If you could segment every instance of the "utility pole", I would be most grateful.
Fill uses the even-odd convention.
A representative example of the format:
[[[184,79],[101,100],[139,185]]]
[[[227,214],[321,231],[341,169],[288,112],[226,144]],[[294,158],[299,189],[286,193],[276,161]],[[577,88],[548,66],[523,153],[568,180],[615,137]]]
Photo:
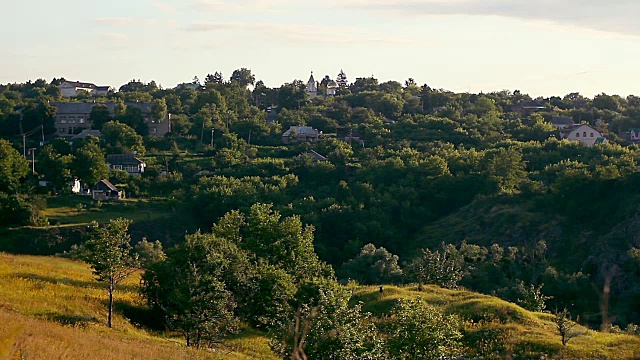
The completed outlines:
[[[214,130],[215,130],[212,126],[211,131],[211,147],[215,146],[214,145]]]
[[[30,148],[29,151],[29,153],[32,157],[32,174],[35,174],[35,161],[34,157],[36,148]]]
[[[251,129],[249,132],[248,141],[248,145],[252,144],[251,143]]]

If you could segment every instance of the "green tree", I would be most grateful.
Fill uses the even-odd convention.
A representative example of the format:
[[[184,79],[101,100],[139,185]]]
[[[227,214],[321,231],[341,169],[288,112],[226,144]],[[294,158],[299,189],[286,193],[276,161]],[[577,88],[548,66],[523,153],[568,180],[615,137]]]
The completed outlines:
[[[453,289],[457,288],[459,282],[462,278],[464,274],[464,258],[454,245],[450,244],[443,244],[441,250],[436,250],[422,249],[420,255],[412,260],[407,266],[406,271],[413,280],[418,282],[420,290],[423,284],[435,284],[446,288]]]
[[[56,189],[63,189],[68,186],[68,184],[71,179],[70,165],[72,157],[67,155],[63,156],[56,152],[52,145],[48,144],[42,148],[38,155],[38,173],[42,174],[46,179],[52,183]]]
[[[131,252],[130,237],[128,230],[131,220],[122,218],[113,219],[107,224],[99,227],[96,222],[89,238],[83,245],[84,248],[82,257],[91,267],[94,274],[100,282],[106,283],[109,295],[108,320],[108,326],[112,328],[112,319],[114,300],[114,293],[118,284],[131,274],[136,267],[136,259]]]
[[[136,153],[143,156],[146,151],[143,138],[134,129],[127,125],[116,121],[108,121],[102,128],[100,141],[102,146],[107,153],[114,154],[129,153],[138,152]]]
[[[461,325],[460,319],[454,315],[447,315],[428,305],[422,298],[408,299],[399,299],[397,304],[392,310],[383,327],[388,336],[385,347],[389,353],[389,358],[400,359],[456,359],[461,355],[462,349],[461,339],[462,335],[459,330]]]
[[[250,69],[244,68],[234,70],[231,76],[230,81],[238,84],[239,86],[244,88],[249,85],[253,85],[255,82],[255,77],[252,73]]]
[[[27,162],[11,144],[6,140],[0,138],[0,191],[7,192],[17,191],[22,181],[27,175],[29,171],[29,167]]]
[[[153,120],[159,122],[163,120],[166,117],[167,113],[167,105],[164,99],[162,98],[160,99],[154,99],[152,102],[152,106],[150,110],[150,115]]]
[[[102,179],[104,179],[108,176],[109,168],[105,160],[105,156],[103,151],[98,144],[98,139],[89,139],[81,148],[77,150],[71,162],[71,166],[72,174],[78,177],[83,182],[92,186]]]
[[[97,130],[101,130],[103,125],[111,120],[111,115],[107,106],[103,104],[97,104],[93,106],[91,112],[89,116],[89,119],[92,123],[91,128]]]
[[[392,254],[383,247],[377,248],[372,244],[367,244],[361,250],[359,255],[342,265],[342,277],[355,280],[363,284],[371,285],[372,284],[382,284],[398,282],[402,276],[402,270],[398,264],[398,256]]]

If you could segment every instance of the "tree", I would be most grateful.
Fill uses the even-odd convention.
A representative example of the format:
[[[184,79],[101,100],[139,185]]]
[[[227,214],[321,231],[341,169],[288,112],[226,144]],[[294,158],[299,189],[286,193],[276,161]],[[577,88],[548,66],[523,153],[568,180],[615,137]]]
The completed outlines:
[[[142,109],[138,106],[132,105],[126,107],[125,114],[119,120],[123,123],[128,125],[133,128],[136,132],[142,136],[148,136],[148,126],[144,119],[145,114],[144,114]]]
[[[342,277],[355,280],[365,285],[392,283],[399,281],[402,275],[402,270],[398,264],[398,256],[392,254],[382,247],[376,249],[373,244],[367,244],[362,249],[360,253],[357,257],[346,262],[342,267]]]
[[[116,119],[120,119],[124,118],[125,114],[126,114],[127,106],[121,99],[118,99],[114,101],[114,115]]]
[[[144,155],[145,151],[143,137],[136,133],[134,129],[127,125],[116,121],[110,121],[102,127],[100,142],[107,153],[118,154],[125,153],[131,153],[135,152],[140,155]]]
[[[11,144],[6,140],[0,138],[0,191],[5,192],[17,191],[22,180],[22,179],[26,177],[29,171],[29,167],[27,162]]]
[[[94,221],[94,228],[90,235],[89,239],[83,245],[83,258],[91,267],[94,274],[100,282],[106,283],[109,295],[108,322],[108,327],[112,328],[112,319],[114,300],[114,293],[117,285],[127,277],[136,267],[136,259],[131,252],[130,237],[128,230],[131,220],[121,218],[113,219],[107,224],[99,227]]]
[[[105,156],[103,151],[98,144],[98,140],[91,138],[79,149],[77,151],[71,163],[72,174],[76,176],[86,184],[92,186],[102,179],[106,178],[108,176],[109,168],[105,160]]]
[[[152,102],[152,106],[150,110],[150,115],[153,120],[159,122],[163,120],[166,117],[167,113],[167,105],[164,99],[163,98],[161,99],[154,99]]]
[[[205,87],[209,88],[212,84],[221,84],[225,81],[221,72],[216,71],[212,76],[212,74],[208,74],[205,78]]]
[[[103,104],[97,104],[92,107],[91,112],[89,116],[89,120],[92,124],[92,129],[98,130],[102,129],[102,126],[107,122],[111,120],[111,115],[107,106]]]
[[[246,275],[246,269],[238,265],[246,263],[236,245],[213,234],[203,234],[199,232],[185,237],[184,243],[168,251],[166,259],[149,267],[142,277],[145,281],[143,291],[150,305],[162,313],[169,328],[180,331],[184,335],[187,345],[198,347],[211,345],[227,334],[236,332],[238,328],[238,320],[235,315],[239,291],[233,292],[233,283],[237,283],[238,290],[243,283],[236,281]]]
[[[462,256],[455,246],[450,244],[444,245],[443,243],[442,249],[433,251],[426,249],[421,249],[421,255],[411,261],[407,267],[406,271],[418,284],[420,290],[423,284],[435,284],[446,288],[453,289],[457,288],[459,282],[462,278],[464,274],[464,260]]]
[[[446,315],[428,305],[422,298],[412,299],[399,299],[397,304],[390,313],[383,328],[388,335],[385,348],[389,351],[390,358],[401,359],[457,359],[461,354],[462,345],[460,341],[463,335],[459,332],[460,320],[456,315]]]
[[[337,77],[336,83],[342,88],[346,88],[348,85],[347,75],[346,75],[342,69],[341,69]]]
[[[66,187],[71,179],[71,175],[69,167],[71,160],[71,156],[64,156],[57,153],[52,145],[48,144],[42,148],[38,155],[38,173],[42,174],[46,179],[52,183],[56,189],[62,189]]]
[[[255,77],[252,73],[250,69],[244,68],[234,70],[229,81],[237,83],[240,87],[245,88],[250,84],[253,85],[255,82]]]
[[[380,360],[388,358],[381,339],[370,314],[363,312],[361,304],[350,306],[349,302],[351,295],[347,290],[330,281],[324,281],[309,288],[310,294],[300,290],[298,296],[305,294],[298,305],[291,310],[289,314],[281,319],[281,326],[271,333],[272,338],[271,347],[281,358],[304,359],[325,359],[346,360],[357,359]]]
[[[562,311],[556,311],[554,315],[554,321],[559,334],[561,337],[562,346],[566,346],[569,341],[574,338],[583,334],[583,332],[576,330],[577,324],[571,320],[571,315],[565,307]]]

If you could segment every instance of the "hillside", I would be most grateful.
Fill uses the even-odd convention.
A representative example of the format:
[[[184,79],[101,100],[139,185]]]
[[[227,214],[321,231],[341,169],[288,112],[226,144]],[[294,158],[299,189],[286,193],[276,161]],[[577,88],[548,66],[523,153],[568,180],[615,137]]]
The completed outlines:
[[[51,358],[70,359],[87,358],[134,359],[146,358],[163,359],[187,358],[226,359],[276,359],[269,349],[266,337],[249,330],[210,351],[187,349],[178,335],[150,330],[136,324],[145,322],[144,307],[136,291],[139,278],[135,276],[130,277],[116,294],[117,303],[113,331],[106,328],[106,293],[94,280],[87,266],[79,262],[58,258],[0,254],[0,321],[5,325],[0,330],[0,358]],[[582,328],[586,334],[572,340],[566,348],[562,346],[549,314],[529,312],[515,305],[496,298],[467,291],[454,291],[428,285],[421,293],[413,287],[405,288],[386,286],[382,295],[376,287],[357,287],[352,302],[364,302],[364,310],[379,316],[384,315],[399,298],[423,297],[430,304],[450,314],[459,314],[466,322],[464,333],[468,354],[474,357],[503,358],[513,353],[516,359],[537,359],[544,354],[555,359],[613,358],[618,359],[632,359],[640,357],[640,336],[599,333]]]
[[[116,308],[113,331],[106,328],[106,314],[107,292],[96,283],[88,267],[83,263],[52,257],[19,256],[0,254],[0,323],[9,325],[0,327],[0,358],[115,359],[171,359],[186,358],[209,359],[275,359],[270,350],[266,338],[249,330],[217,348],[208,351],[188,349],[179,335],[153,331],[136,324],[145,320],[145,313],[143,304],[137,292],[139,276],[130,276],[116,293]]]
[[[468,358],[515,359],[638,359],[640,355],[640,336],[602,333],[580,327],[580,331],[585,333],[571,340],[565,348],[562,345],[551,314],[530,312],[514,304],[492,297],[468,291],[447,290],[434,286],[426,286],[423,291],[417,291],[416,287],[403,288],[390,286],[385,286],[381,295],[378,287],[364,287],[357,289],[351,302],[363,301],[363,310],[368,311],[377,316],[383,315],[390,310],[398,299],[421,297],[433,306],[449,314],[457,314],[466,321],[463,333]]]

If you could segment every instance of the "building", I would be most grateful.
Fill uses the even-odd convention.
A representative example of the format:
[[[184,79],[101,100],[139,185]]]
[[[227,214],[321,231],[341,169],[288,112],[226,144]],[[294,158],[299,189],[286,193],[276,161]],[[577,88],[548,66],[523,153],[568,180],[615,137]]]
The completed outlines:
[[[102,201],[107,200],[118,200],[123,198],[123,194],[122,190],[120,190],[107,180],[103,179],[95,185],[92,191],[92,196],[93,200],[98,200]]]
[[[311,75],[307,83],[307,87],[306,91],[311,99],[316,98],[318,92],[317,83],[314,78],[313,73],[311,71]]]
[[[106,105],[111,115],[113,116],[116,103],[112,102],[100,103],[76,102],[57,102],[52,104],[56,109],[55,123],[56,135],[60,137],[71,137],[82,132],[82,131],[91,129],[92,123],[90,117],[91,110],[98,104]],[[153,105],[149,102],[129,102],[124,104],[128,107],[131,106],[140,108],[143,114],[144,120],[149,129],[149,135],[154,136],[162,136],[171,131],[171,124],[170,119],[171,115],[167,113],[164,119],[157,121],[151,117],[150,112]]]
[[[289,129],[283,133],[282,137],[285,144],[300,142],[304,141],[309,142],[316,142],[319,138],[322,132],[309,126],[290,126],[290,129]]]
[[[510,111],[518,113],[522,115],[528,115],[532,113],[545,110],[545,106],[541,102],[534,100],[526,100],[516,104],[512,105]]]
[[[106,161],[109,165],[109,170],[122,170],[126,171],[131,175],[141,175],[145,171],[146,163],[138,158],[137,158],[135,154],[110,154],[106,156]]]
[[[336,94],[336,92],[339,87],[337,83],[333,80],[332,80],[328,82],[327,87],[327,96],[335,96]]]
[[[59,86],[63,97],[73,97],[78,95],[82,92],[85,92],[95,96],[103,96],[115,91],[114,87],[108,86],[98,86],[92,83],[81,82],[73,81],[63,81]]]
[[[320,155],[320,154],[313,150],[309,150],[308,152],[298,155],[297,159],[301,159],[305,157],[309,158],[312,162],[321,162],[329,160],[324,156]]]
[[[598,131],[594,129],[590,126],[585,124],[580,124],[573,127],[561,130],[561,137],[570,141],[577,141],[581,142],[584,146],[588,147],[592,147],[594,144],[606,142],[606,140],[602,134]]]
[[[552,118],[551,123],[556,128],[562,130],[560,129],[571,128],[575,126],[575,125],[571,117],[567,116],[558,116],[554,115]]]

